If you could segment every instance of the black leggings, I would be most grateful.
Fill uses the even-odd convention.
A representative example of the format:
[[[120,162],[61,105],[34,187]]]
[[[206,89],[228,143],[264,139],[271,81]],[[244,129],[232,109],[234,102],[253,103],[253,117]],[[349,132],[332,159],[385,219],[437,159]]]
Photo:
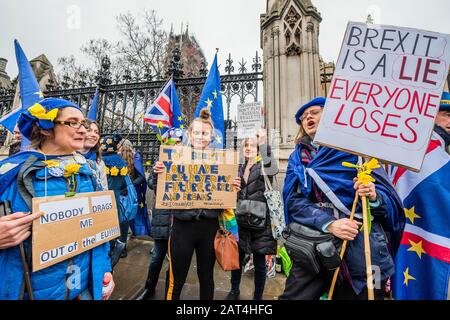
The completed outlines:
[[[214,246],[214,241],[216,233],[219,227],[218,219],[203,219],[196,221],[184,221],[174,218],[172,228],[169,244],[170,268],[169,273],[169,283],[166,298],[168,300],[179,300],[191,263],[192,256],[195,248],[197,263],[197,271],[200,287],[200,300],[212,300],[214,296],[214,265],[216,260]]]

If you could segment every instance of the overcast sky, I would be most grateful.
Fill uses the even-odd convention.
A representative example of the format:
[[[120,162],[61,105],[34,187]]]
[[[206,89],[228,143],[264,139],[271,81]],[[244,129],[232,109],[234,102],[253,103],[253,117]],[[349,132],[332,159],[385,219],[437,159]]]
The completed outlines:
[[[216,47],[220,48],[219,62],[223,64],[230,51],[236,61],[245,57],[248,61],[260,47],[260,14],[265,12],[267,0],[125,0],[0,0],[0,56],[8,59],[7,73],[13,78],[17,73],[15,62],[13,42],[15,38],[19,40],[30,60],[44,52],[55,66],[58,57],[73,55],[86,64],[79,50],[80,46],[91,38],[105,38],[112,42],[119,40],[115,19],[118,14],[129,11],[137,15],[144,9],[155,9],[169,31],[171,23],[176,31],[180,30],[182,23],[189,24],[189,30],[195,35],[203,49],[210,65]],[[450,0],[311,0],[323,17],[320,36],[320,52],[325,61],[336,61],[346,26],[348,21],[365,21],[368,13],[372,13],[377,23],[413,27],[450,34]]]

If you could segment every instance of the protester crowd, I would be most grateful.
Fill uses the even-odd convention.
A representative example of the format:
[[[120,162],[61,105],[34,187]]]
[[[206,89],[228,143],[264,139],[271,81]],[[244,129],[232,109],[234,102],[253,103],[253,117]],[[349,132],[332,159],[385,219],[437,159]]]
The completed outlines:
[[[78,105],[62,99],[46,98],[19,117],[15,142],[11,147],[11,156],[2,161],[0,179],[2,210],[0,218],[0,299],[108,299],[112,292],[102,292],[105,278],[111,279],[114,266],[121,257],[126,256],[126,246],[131,220],[135,219],[137,208],[129,203],[138,203],[136,188],[141,191],[139,202],[145,201],[147,187],[145,174],[138,166],[132,144],[119,134],[102,136],[95,119],[86,119]],[[350,219],[347,209],[353,201],[355,192],[368,198],[372,217],[370,239],[373,265],[380,267],[380,286],[375,289],[375,299],[384,299],[388,282],[395,272],[395,256],[405,223],[403,206],[383,167],[374,168],[372,174],[376,182],[362,183],[355,178],[356,173],[341,166],[341,162],[358,163],[358,157],[336,150],[314,144],[314,137],[326,102],[325,98],[317,98],[300,108],[295,116],[299,129],[296,141],[296,147],[289,160],[283,192],[286,223],[285,235],[287,239],[303,232],[325,236],[323,251],[317,252],[303,248],[297,251],[291,248],[293,264],[281,299],[318,299],[328,292],[334,270],[339,265],[342,270],[336,283],[334,299],[367,299],[367,285],[362,232],[361,202],[357,203],[355,219]],[[30,273],[31,225],[38,213],[30,214],[32,197],[59,195],[69,191],[80,193],[112,189],[117,202],[121,234],[119,238],[41,271]],[[145,288],[144,300],[154,295],[164,258],[167,253],[170,259],[165,296],[169,300],[179,299],[195,250],[200,290],[200,299],[210,300],[214,298],[214,269],[215,261],[214,240],[223,210],[192,209],[163,210],[152,208],[152,226],[143,229],[155,241]],[[240,269],[231,271],[230,291],[226,299],[235,300],[240,296],[240,282],[245,254],[253,254],[254,269],[254,299],[262,300],[267,274],[265,256],[277,254],[277,241],[272,232],[272,218],[264,193],[278,171],[278,166],[267,140],[265,130],[260,130],[254,137],[245,139],[242,144],[240,166],[233,184],[238,193],[237,208],[235,214],[238,226],[238,240]],[[186,131],[188,139],[184,143],[192,148],[205,150],[209,148],[212,141],[214,125],[207,110],[203,110]],[[444,92],[434,131],[442,141],[442,148],[449,152],[450,136],[450,94]],[[66,287],[67,274],[73,265],[81,266],[81,285],[74,289]],[[163,162],[156,162],[148,178],[148,186],[154,191],[157,187],[158,175],[166,172]],[[254,208],[260,211],[263,221],[259,228],[240,218],[244,214],[256,214]],[[65,174],[71,165],[77,165],[77,173],[72,183],[66,183]],[[22,137],[30,141],[29,151],[18,152],[16,145]],[[341,262],[333,260],[344,242],[348,241],[347,250]],[[310,169],[322,177],[322,184],[311,178]],[[148,221],[147,209],[141,221]],[[178,144],[183,144],[182,138],[175,137]],[[136,199],[126,199],[129,194]]]
[[[371,262],[376,268],[374,299],[384,300],[392,282],[402,285],[417,279],[401,267],[403,262],[397,255],[402,245],[410,244],[408,251],[415,251],[420,259],[426,252],[415,237],[405,238],[407,220],[422,219],[423,225],[433,225],[434,215],[418,215],[405,206],[404,191],[400,192],[397,183],[404,172],[369,159],[363,162],[361,157],[328,147],[317,145],[314,141],[327,99],[319,97],[300,107],[294,117],[298,126],[295,148],[289,158],[282,195],[272,187],[280,169],[264,128],[242,140],[236,178],[232,177],[230,184],[237,195],[235,209],[217,208],[148,209],[146,203],[147,191],[158,191],[159,176],[166,174],[166,164],[160,160],[154,163],[146,175],[141,156],[124,134],[102,134],[94,105],[85,116],[79,105],[61,98],[38,98],[20,113],[14,131],[14,139],[8,157],[0,162],[0,300],[108,300],[114,291],[114,268],[120,259],[127,256],[127,244],[130,234],[152,237],[153,245],[143,299],[150,299],[154,296],[165,257],[169,258],[164,296],[168,300],[179,300],[195,253],[196,257],[200,300],[213,300],[215,291],[214,268],[218,259],[215,242],[222,231],[236,243],[235,265],[232,269],[227,300],[240,300],[240,283],[247,259],[251,255],[254,267],[254,300],[263,300],[267,275],[267,257],[283,253],[293,263],[283,271],[288,274],[283,294],[278,298],[285,300],[315,300],[327,297],[342,300],[366,300],[373,288],[368,288],[367,255],[366,240],[370,242]],[[38,271],[32,272],[32,223],[42,215],[32,210],[33,198],[87,193],[111,190],[116,203],[120,237]],[[175,117],[177,126],[170,127],[163,142],[207,152],[219,149],[216,142],[225,140],[216,133],[223,130],[223,123],[213,119],[212,111],[207,107],[201,109],[185,129],[181,116]],[[442,163],[448,163],[450,148],[450,93],[443,92],[429,150],[439,150]],[[445,242],[444,249],[431,253],[445,263]],[[432,180],[432,187],[440,186],[440,177],[449,178],[445,172]],[[78,271],[78,285],[70,285],[74,268]],[[403,179],[402,184],[413,189],[413,182]],[[432,166],[432,160],[425,157],[424,167]],[[444,228],[448,228],[449,217],[442,218]],[[220,84],[210,92],[216,98]],[[368,220],[368,232],[361,227]],[[370,215],[363,216],[367,205]],[[450,190],[443,190],[445,198]]]

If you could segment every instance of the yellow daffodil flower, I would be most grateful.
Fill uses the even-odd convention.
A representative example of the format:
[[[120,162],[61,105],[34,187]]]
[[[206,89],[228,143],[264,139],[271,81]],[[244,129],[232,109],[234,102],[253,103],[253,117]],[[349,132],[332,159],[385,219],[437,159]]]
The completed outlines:
[[[257,155],[255,159],[256,162],[258,162],[262,161],[262,157],[259,155]]]
[[[122,176],[126,176],[128,172],[128,168],[126,167],[122,167],[124,168],[120,169],[120,175]]]
[[[117,176],[119,174],[119,170],[118,168],[114,166],[114,168],[113,166],[110,170],[110,175],[113,176]]]
[[[42,161],[48,168],[57,167],[61,164],[60,163],[59,161],[51,160],[45,160],[47,161]]]
[[[367,186],[369,183],[370,182],[375,182],[376,180],[370,176],[371,175],[366,172],[362,172],[358,173],[358,182],[359,182]]]
[[[79,174],[78,173],[81,167],[81,165],[77,164],[69,164],[65,166],[64,169],[65,170],[64,177],[68,177],[75,174]]]
[[[107,167],[105,167],[106,176],[107,175],[111,174],[110,173],[110,169]]]

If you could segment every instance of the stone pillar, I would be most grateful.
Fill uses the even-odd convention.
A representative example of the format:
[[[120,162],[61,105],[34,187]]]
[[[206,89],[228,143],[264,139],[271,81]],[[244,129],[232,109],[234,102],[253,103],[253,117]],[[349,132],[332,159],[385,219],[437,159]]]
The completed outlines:
[[[319,25],[322,19],[316,8],[312,5],[311,0],[267,0],[266,14],[261,14],[261,46],[263,50],[264,76],[264,105],[266,109],[266,121],[270,137],[270,133],[276,132],[276,137],[272,137],[272,141],[279,141],[279,154],[281,170],[285,169],[287,160],[294,147],[294,139],[298,131],[298,127],[295,121],[295,114],[299,107],[313,98],[321,95],[320,69],[319,58]]]

